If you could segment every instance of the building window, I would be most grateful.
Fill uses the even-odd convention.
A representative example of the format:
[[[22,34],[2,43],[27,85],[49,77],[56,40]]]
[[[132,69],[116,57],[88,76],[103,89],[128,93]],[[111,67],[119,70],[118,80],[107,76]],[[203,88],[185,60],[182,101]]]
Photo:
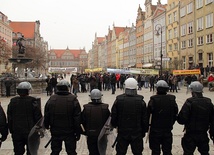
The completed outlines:
[[[172,39],[172,30],[171,28],[168,32],[168,35],[169,39]]]
[[[208,66],[213,66],[213,53],[208,53]]]
[[[206,0],[205,3],[206,5],[213,2],[213,0]]]
[[[206,28],[212,27],[213,25],[213,13],[209,14],[206,16]]]
[[[177,21],[177,11],[175,11],[174,13],[173,11],[174,22]]]
[[[208,34],[207,37],[207,43],[212,43],[213,41],[213,35],[212,34]]]
[[[203,29],[203,17],[199,18],[197,20],[197,30],[199,31]]]
[[[178,48],[178,44],[176,43],[174,43],[174,50],[177,50]]]
[[[184,56],[182,56],[183,65],[183,69],[186,69],[186,57]]]
[[[170,13],[168,16],[169,24],[173,23],[172,22],[172,17]]]
[[[199,36],[201,37],[198,37],[198,45],[203,45],[203,36]]]
[[[185,8],[186,7],[184,7],[180,9],[180,15],[181,17],[185,16],[186,13]]]
[[[191,13],[193,10],[193,3],[192,2],[188,4],[187,7],[187,14]]]
[[[198,9],[202,7],[203,5],[203,0],[196,0],[196,9]]]
[[[186,34],[186,24],[185,24],[181,26],[181,36],[187,35]]]
[[[193,39],[189,39],[188,42],[188,47],[193,47]]]
[[[189,22],[191,23],[188,23],[187,28],[188,26],[188,34],[194,33],[193,32],[193,22]]]
[[[182,49],[186,48],[186,41],[182,41],[181,43],[181,47]]]
[[[203,61],[203,53],[198,53],[198,55],[199,61]]]
[[[172,51],[172,45],[170,43],[169,47],[169,51]]]
[[[174,38],[178,37],[177,36],[177,28],[174,28]]]

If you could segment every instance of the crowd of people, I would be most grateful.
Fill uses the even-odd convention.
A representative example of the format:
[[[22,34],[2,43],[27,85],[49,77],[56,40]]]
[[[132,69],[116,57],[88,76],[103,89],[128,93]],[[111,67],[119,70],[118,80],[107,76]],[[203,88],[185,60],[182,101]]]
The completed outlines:
[[[155,77],[153,81],[155,81],[157,93],[151,96],[147,106],[143,96],[138,94],[139,84],[138,77],[124,76],[124,81],[117,87],[117,76],[114,74],[109,75],[107,74],[102,76],[104,81],[106,80],[105,75],[111,80],[107,83],[103,82],[97,83],[97,77],[101,77],[99,74],[94,76],[88,77],[90,85],[89,89],[90,93],[91,101],[83,105],[83,110],[81,108],[77,95],[70,92],[72,86],[74,88],[74,81],[78,79],[78,83],[88,75],[72,76],[72,84],[63,79],[57,82],[54,89],[55,93],[52,93],[45,105],[44,112],[44,128],[51,131],[51,155],[59,155],[62,149],[62,142],[64,142],[66,151],[68,155],[73,155],[77,154],[76,150],[77,142],[80,138],[82,134],[86,135],[89,155],[100,155],[98,144],[98,137],[101,130],[108,118],[111,117],[111,122],[112,128],[117,128],[116,149],[117,155],[125,155],[130,144],[133,155],[142,155],[144,147],[143,141],[147,132],[146,140],[149,140],[149,146],[153,155],[160,155],[162,151],[164,155],[172,155],[173,132],[172,132],[175,121],[184,126],[184,135],[180,142],[185,155],[192,155],[197,147],[200,153],[204,155],[209,155],[209,138],[214,141],[214,106],[211,99],[203,96],[203,85],[197,80],[191,82],[188,87],[193,95],[187,99],[179,111],[176,101],[176,96],[172,94],[167,94],[172,87],[167,80],[174,75],[169,75],[167,79]],[[8,131],[12,134],[12,138],[15,155],[24,155],[26,145],[27,154],[31,155],[28,146],[28,136],[31,129],[42,117],[41,106],[36,98],[30,96],[29,93],[32,85],[28,82],[21,82],[17,87],[17,93],[20,95],[10,99],[6,115],[1,107],[0,109],[0,121],[1,143],[7,139]],[[114,95],[116,87],[124,90],[122,94],[117,96],[111,109],[109,109],[109,103],[102,103],[102,94],[100,89],[104,88],[104,90],[112,89]],[[95,86],[91,85],[92,80],[96,81]],[[153,85],[150,84],[150,91],[153,91]]]
[[[163,74],[163,76],[155,75],[133,75],[129,74],[107,73],[92,73],[90,74],[72,74],[70,77],[70,91],[76,95],[81,92],[82,93],[89,92],[95,88],[100,90],[101,91],[107,91],[111,90],[112,94],[115,94],[116,89],[120,89],[123,90],[124,88],[124,83],[127,78],[132,77],[136,79],[138,83],[138,90],[147,89],[151,92],[155,92],[155,86],[158,80],[164,80],[168,83],[170,92],[178,92],[184,84],[188,88],[191,82],[198,81],[202,84],[205,85],[206,81],[208,87],[210,91],[214,90],[214,77],[212,73],[209,74],[206,78],[202,75],[179,75],[167,74]],[[64,78],[61,75],[58,79],[56,75],[52,75],[52,77],[48,76],[46,80],[47,84],[47,95],[50,95],[55,92],[57,82]]]

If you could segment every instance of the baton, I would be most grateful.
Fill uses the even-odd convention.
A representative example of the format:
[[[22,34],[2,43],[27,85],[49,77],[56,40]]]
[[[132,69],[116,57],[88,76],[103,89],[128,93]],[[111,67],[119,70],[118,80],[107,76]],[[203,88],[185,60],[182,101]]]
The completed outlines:
[[[44,147],[47,148],[51,142],[52,140],[51,138]]]
[[[112,148],[114,148],[117,142],[117,138],[116,138],[112,146]]]

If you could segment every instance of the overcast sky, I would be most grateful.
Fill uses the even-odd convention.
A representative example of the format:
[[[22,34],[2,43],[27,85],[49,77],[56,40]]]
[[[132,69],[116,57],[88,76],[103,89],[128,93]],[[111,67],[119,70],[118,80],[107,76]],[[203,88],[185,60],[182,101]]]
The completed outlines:
[[[45,41],[47,41],[49,45],[49,49],[66,49],[68,45],[69,49],[77,49],[85,47],[87,52],[90,49],[96,33],[98,37],[103,37],[107,35],[109,26],[112,29],[113,22],[117,26],[124,27],[129,26],[133,23],[135,24],[139,3],[144,11],[144,4],[145,0],[0,0],[0,11],[6,15],[7,15],[9,20],[14,21],[33,21],[40,20],[40,32]],[[166,4],[168,0],[161,0],[162,4]],[[157,4],[157,0],[153,0],[153,4]]]

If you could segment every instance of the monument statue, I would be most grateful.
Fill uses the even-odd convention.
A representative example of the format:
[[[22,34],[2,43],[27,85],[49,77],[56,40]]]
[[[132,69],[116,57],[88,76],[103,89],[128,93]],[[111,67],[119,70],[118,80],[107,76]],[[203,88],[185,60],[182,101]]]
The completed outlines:
[[[17,45],[19,46],[18,53],[20,54],[24,54],[25,52],[25,47],[22,42],[23,41],[25,41],[24,36],[23,34],[21,37],[17,39],[16,44]]]

